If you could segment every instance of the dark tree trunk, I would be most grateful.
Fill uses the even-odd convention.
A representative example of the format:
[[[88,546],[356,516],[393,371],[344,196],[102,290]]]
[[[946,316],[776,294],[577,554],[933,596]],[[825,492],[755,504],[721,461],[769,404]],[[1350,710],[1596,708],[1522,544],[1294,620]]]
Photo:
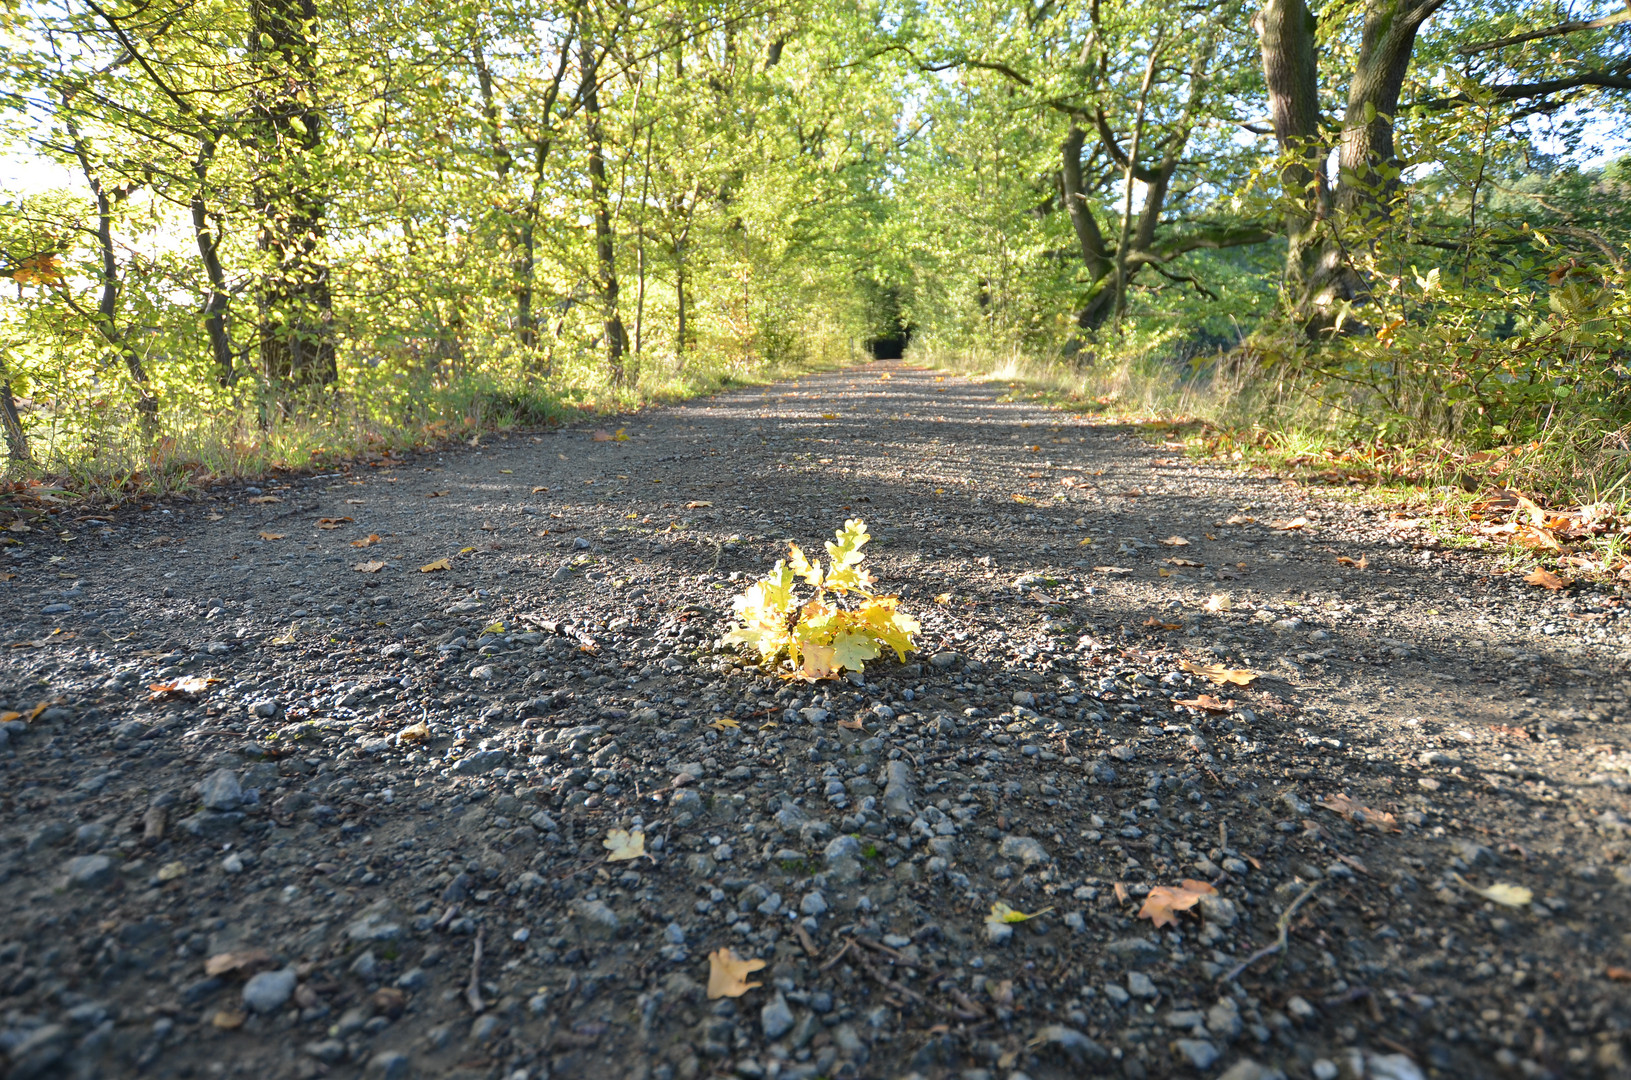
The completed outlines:
[[[262,79],[262,89],[256,94],[254,139],[257,208],[261,222],[257,245],[267,258],[259,295],[259,357],[264,376],[276,387],[287,389],[318,387],[333,382],[337,374],[329,268],[322,252],[328,181],[322,160],[323,116],[311,103],[316,95],[315,45],[307,31],[316,18],[315,0],[251,0],[251,58]]]
[[[1114,269],[1114,263],[1107,251],[1102,231],[1088,202],[1083,180],[1081,156],[1087,133],[1073,123],[1062,145],[1061,179],[1062,197],[1073,227],[1083,264],[1089,279],[1088,300],[1076,314],[1077,325],[1083,329],[1093,329],[1102,324],[1114,308],[1114,290],[1105,287],[1106,280]]]
[[[220,236],[210,227],[205,196],[205,187],[209,166],[215,151],[214,139],[204,139],[195,166],[197,184],[191,202],[191,212],[197,246],[210,288],[203,312],[204,322],[212,357],[217,369],[217,379],[221,386],[231,386],[235,378],[233,353],[227,323],[230,296],[223,268],[219,258]]]
[[[14,465],[26,464],[32,460],[25,432],[21,424],[20,416],[13,393],[10,373],[6,370],[3,358],[0,358],[0,430],[4,436],[10,461]]]
[[[619,289],[615,261],[615,238],[613,233],[598,92],[598,64],[590,34],[586,29],[580,31],[580,68],[583,85],[582,95],[589,155],[588,164],[593,211],[597,269],[596,283],[604,318],[608,368],[614,384],[623,383],[627,335],[619,313]]]

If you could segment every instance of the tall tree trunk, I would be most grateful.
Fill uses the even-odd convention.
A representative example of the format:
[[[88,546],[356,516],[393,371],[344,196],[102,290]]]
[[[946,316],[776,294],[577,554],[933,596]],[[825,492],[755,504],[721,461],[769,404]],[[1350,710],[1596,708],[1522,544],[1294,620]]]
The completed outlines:
[[[0,430],[4,436],[10,462],[15,466],[27,464],[32,460],[27,440],[13,394],[11,375],[4,356],[0,354]]]
[[[1366,9],[1364,30],[1349,90],[1339,150],[1340,178],[1337,199],[1338,210],[1368,218],[1384,218],[1390,215],[1392,201],[1400,183],[1394,136],[1394,120],[1419,29],[1445,0],[1420,0],[1415,4],[1394,0],[1370,0]]]
[[[322,159],[323,115],[313,104],[317,92],[315,45],[308,32],[316,20],[315,0],[251,0],[250,56],[264,87],[256,94],[254,139],[256,198],[261,224],[257,243],[267,259],[259,294],[259,355],[263,374],[276,387],[287,389],[317,387],[337,378],[330,272],[322,251],[328,182]]]
[[[101,287],[94,321],[98,332],[119,357],[130,376],[137,395],[136,408],[143,435],[151,439],[157,432],[159,403],[141,357],[130,345],[127,334],[117,326],[118,298],[121,288],[117,255],[112,232],[114,201],[93,164],[89,149],[76,123],[69,119],[67,127],[75,154],[97,205],[97,244],[101,265]]]
[[[615,263],[615,240],[613,232],[598,92],[598,62],[590,33],[586,27],[580,31],[580,67],[589,157],[588,164],[593,212],[597,269],[597,288],[604,317],[604,331],[609,372],[615,385],[621,385],[624,378],[624,356],[627,340],[619,309],[619,287]]]
[[[1114,293],[1102,286],[1114,269],[1114,264],[1106,251],[1105,239],[1084,191],[1081,156],[1087,132],[1073,123],[1062,145],[1061,180],[1062,195],[1077,241],[1084,267],[1089,277],[1089,295],[1086,303],[1076,314],[1077,325],[1083,329],[1094,329],[1102,323],[1113,305]]]
[[[1339,245],[1329,233],[1332,198],[1325,162],[1325,148],[1319,130],[1318,67],[1315,36],[1317,22],[1303,0],[1266,0],[1256,19],[1273,130],[1284,160],[1279,177],[1289,205],[1284,226],[1289,245],[1283,285],[1294,317],[1313,334],[1332,326],[1344,263]]]
[[[216,149],[213,137],[201,140],[199,156],[195,159],[194,169],[197,180],[190,206],[197,248],[210,288],[203,312],[204,323],[212,357],[217,369],[217,380],[221,386],[229,386],[235,381],[234,358],[227,323],[230,295],[219,255],[220,236],[210,227],[205,192],[208,170]]]

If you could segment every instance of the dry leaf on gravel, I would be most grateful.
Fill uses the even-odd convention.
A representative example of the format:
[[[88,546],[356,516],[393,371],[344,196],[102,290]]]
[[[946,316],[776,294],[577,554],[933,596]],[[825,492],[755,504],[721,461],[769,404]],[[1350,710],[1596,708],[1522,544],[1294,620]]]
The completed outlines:
[[[352,517],[346,516],[335,518],[321,518],[317,520],[316,527],[325,530],[331,530],[341,528],[344,524],[354,522]]]
[[[999,901],[993,903],[988,914],[983,921],[988,925],[1002,925],[1023,922],[1055,910],[1050,906],[1031,913],[1024,913],[1012,908],[1004,902]]]
[[[188,873],[188,867],[184,862],[174,861],[162,865],[158,870],[156,876],[161,883],[166,883],[184,876]]]
[[[1344,565],[1353,567],[1357,569],[1363,570],[1368,567],[1368,559],[1366,555],[1362,554],[1357,560],[1347,556],[1338,556],[1336,561],[1340,565]]]
[[[537,494],[538,493],[548,493],[550,489],[546,486],[536,486],[531,489],[531,493]]]
[[[248,503],[253,504],[260,505],[281,503],[283,501],[280,497],[272,495],[262,495],[249,498]]]
[[[1296,531],[1307,527],[1312,523],[1305,517],[1299,516],[1292,519],[1272,522],[1269,528],[1279,531]]]
[[[442,490],[438,491],[433,491],[426,494],[425,498],[437,498],[446,496],[450,494],[450,490]]]
[[[621,829],[611,829],[602,844],[610,853],[607,857],[608,862],[628,861],[645,856],[645,834],[641,830],[631,831]]]
[[[385,568],[386,564],[385,562],[374,560],[353,565],[352,570],[367,573],[376,573]]]
[[[1127,574],[1133,573],[1133,569],[1111,566],[1092,566],[1094,572],[1114,575]]]
[[[1174,699],[1174,704],[1200,709],[1207,712],[1224,713],[1231,711],[1236,707],[1232,701],[1223,701],[1209,695],[1200,695],[1194,699]]]
[[[710,971],[707,992],[708,999],[712,1000],[724,997],[740,997],[749,990],[761,986],[761,983],[747,981],[748,974],[765,968],[765,960],[737,957],[727,946],[709,954]]]
[[[1232,599],[1228,594],[1212,594],[1202,605],[1203,610],[1212,613],[1218,613],[1232,610],[1233,606]]]
[[[451,565],[448,559],[444,557],[427,564],[421,566],[419,570],[423,573],[427,573],[439,571],[451,571]]]
[[[221,1030],[234,1030],[241,1027],[247,1021],[247,1014],[241,1011],[226,1009],[220,1009],[214,1015],[211,1022],[214,1027]]]
[[[1605,977],[1612,981],[1631,982],[1631,968],[1627,968],[1615,966],[1607,966],[1604,972]]]
[[[738,721],[726,716],[720,716],[713,719],[708,725],[718,731],[724,731],[730,729],[739,729],[740,725]]]
[[[858,716],[846,721],[839,721],[838,726],[847,729],[865,731],[864,723],[861,717]]]
[[[398,736],[399,742],[414,743],[428,741],[431,737],[431,732],[427,724],[422,721],[402,730]]]
[[[1124,904],[1128,902],[1129,898],[1129,893],[1125,884],[1121,882],[1116,882],[1113,886],[1113,891],[1118,903]]]
[[[1558,591],[1568,587],[1571,582],[1544,568],[1537,568],[1523,579],[1525,583],[1544,588],[1551,591]]]
[[[1189,673],[1199,675],[1218,685],[1230,684],[1246,686],[1259,678],[1259,673],[1248,669],[1231,669],[1218,664],[1195,664],[1186,660],[1181,663],[1181,669]]]
[[[692,501],[685,504],[685,509],[692,510],[706,508],[711,508],[713,503],[705,501]]]
[[[351,541],[350,546],[358,548],[365,548],[381,542],[381,537],[377,534],[371,533],[367,537],[357,540]]]
[[[24,718],[31,723],[38,719],[49,706],[51,703],[48,701],[40,701],[26,713]]]
[[[229,975],[246,977],[271,964],[272,960],[271,954],[265,950],[252,948],[221,953],[212,956],[205,962],[205,974],[210,977]]]
[[[1486,888],[1473,885],[1453,870],[1448,876],[1463,887],[1474,893],[1502,906],[1517,908],[1529,905],[1533,897],[1532,891],[1525,887],[1508,883],[1497,883]]]
[[[220,679],[197,676],[189,676],[162,683],[149,684],[150,700],[159,701],[174,697],[191,698],[203,693],[210,684],[220,682]]]
[[[1317,800],[1315,804],[1334,812],[1346,819],[1362,825],[1370,825],[1379,830],[1397,830],[1397,822],[1393,814],[1368,808],[1344,794],[1337,794],[1323,800]]]
[[[1217,890],[1208,883],[1185,878],[1178,887],[1158,886],[1152,887],[1138,913],[1137,918],[1149,918],[1157,929],[1177,923],[1175,912],[1187,910],[1197,904],[1203,895],[1216,895]]]
[[[1155,617],[1151,617],[1141,625],[1165,631],[1173,631],[1182,629],[1182,623],[1170,623],[1161,621]]]
[[[1190,541],[1181,536],[1173,535],[1160,541],[1161,545],[1178,547],[1185,546],[1189,546]]]
[[[262,531],[258,533],[259,538],[264,541],[271,541],[284,539],[287,535],[266,531]]]
[[[1164,560],[1170,565],[1179,567],[1198,568],[1203,568],[1205,564],[1202,562],[1181,557],[1174,557]]]

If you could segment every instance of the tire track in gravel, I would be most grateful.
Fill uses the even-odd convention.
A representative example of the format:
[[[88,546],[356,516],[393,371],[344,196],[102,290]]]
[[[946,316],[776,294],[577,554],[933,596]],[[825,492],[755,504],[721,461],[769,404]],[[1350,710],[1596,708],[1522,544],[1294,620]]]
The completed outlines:
[[[1155,1076],[1624,1076],[1628,903],[1625,700],[1617,595],[1544,596],[1381,515],[1332,502],[1325,492],[1191,462],[1140,432],[1003,398],[1003,387],[881,363],[640,414],[611,442],[583,428],[482,439],[481,444],[113,515],[62,514],[71,544],[37,531],[8,552],[0,706],[20,712],[0,742],[0,1048],[12,1076],[229,1074],[516,1077]],[[870,568],[925,623],[920,657],[868,670],[865,682],[786,686],[713,649],[740,581],[767,570],[789,539],[815,544],[853,515],[871,526]],[[706,953],[721,946],[768,961],[761,990],[709,1003]],[[1210,880],[1219,891],[1160,931],[1135,916],[1146,891],[1187,878]],[[652,859],[605,864],[608,829],[644,827]],[[1250,687],[1215,686],[1182,669],[1185,661],[1260,671]],[[1300,897],[1285,952],[1219,979],[1277,936],[1278,920]],[[1535,903],[1505,909],[1469,891],[1501,881],[1533,889]],[[153,700],[148,686],[193,675],[220,679],[195,696]],[[997,900],[1042,915],[1003,934],[981,921]],[[1230,703],[1226,713],[1182,705],[1204,693]]]

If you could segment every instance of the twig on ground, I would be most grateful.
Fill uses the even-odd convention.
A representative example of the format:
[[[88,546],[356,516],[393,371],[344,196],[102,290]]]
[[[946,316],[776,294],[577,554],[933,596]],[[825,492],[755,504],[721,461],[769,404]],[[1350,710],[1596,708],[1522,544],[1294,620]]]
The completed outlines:
[[[861,953],[857,952],[855,958],[857,963],[865,973],[884,988],[893,992],[908,1000],[956,1020],[963,1021],[978,1019],[985,1014],[982,1012],[971,1012],[948,1006],[932,1000],[912,989],[889,978]]]
[[[1290,923],[1299,907],[1317,890],[1322,881],[1314,881],[1284,911],[1278,921],[1278,938],[1274,943],[1258,950],[1243,960],[1228,972],[1219,978],[1219,982],[1232,982],[1244,971],[1260,959],[1282,952],[1287,948]]]
[[[825,971],[832,967],[847,954],[853,944],[851,939],[846,938],[845,942],[833,956],[822,964],[818,970]]]
[[[484,931],[478,929],[473,948],[470,980],[465,992],[466,999],[474,1012],[481,1013],[485,1007],[480,988],[480,971],[483,955]]]
[[[458,904],[452,904],[447,908],[439,919],[433,924],[433,928],[439,931],[446,930],[453,920],[459,915],[462,907]]]

